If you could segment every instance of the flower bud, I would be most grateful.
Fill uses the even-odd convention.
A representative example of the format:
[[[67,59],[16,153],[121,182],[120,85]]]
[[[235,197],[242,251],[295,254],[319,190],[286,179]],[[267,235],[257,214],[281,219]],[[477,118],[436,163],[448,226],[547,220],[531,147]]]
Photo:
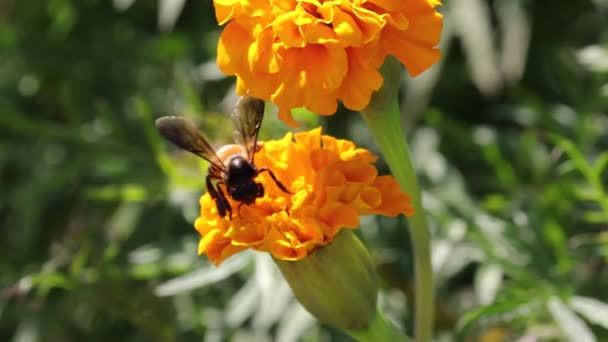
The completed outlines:
[[[296,261],[290,261],[274,259],[301,304],[314,316],[320,321],[329,324],[346,331],[367,329],[373,319],[376,312],[377,286],[377,279],[374,267],[368,252],[363,244],[350,229],[342,229],[335,237],[332,243],[318,248],[306,257]]]

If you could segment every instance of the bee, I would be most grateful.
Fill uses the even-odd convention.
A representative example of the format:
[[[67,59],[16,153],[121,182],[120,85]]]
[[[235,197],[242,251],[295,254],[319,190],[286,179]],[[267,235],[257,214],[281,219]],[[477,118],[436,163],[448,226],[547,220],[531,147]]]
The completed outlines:
[[[256,167],[254,159],[255,153],[260,147],[257,140],[264,113],[264,101],[249,97],[241,97],[238,102],[231,116],[235,127],[234,137],[237,143],[224,146],[216,151],[191,123],[180,117],[172,116],[162,117],[156,120],[155,124],[162,136],[179,147],[196,155],[206,160],[210,163],[206,177],[206,184],[207,190],[215,201],[219,215],[224,218],[228,214],[232,219],[232,208],[225,194],[220,185],[224,185],[229,196],[236,202],[240,202],[239,207],[244,204],[249,205],[254,203],[258,197],[263,197],[265,192],[262,184],[254,180],[261,172],[268,172],[275,183],[283,192],[290,193],[270,169]]]

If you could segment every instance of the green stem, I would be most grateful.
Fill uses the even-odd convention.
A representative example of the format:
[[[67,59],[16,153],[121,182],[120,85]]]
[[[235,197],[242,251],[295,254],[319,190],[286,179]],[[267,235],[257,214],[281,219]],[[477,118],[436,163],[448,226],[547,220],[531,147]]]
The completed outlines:
[[[421,201],[421,193],[418,186],[415,171],[413,167],[406,138],[401,125],[400,113],[395,89],[398,89],[398,79],[399,71],[391,73],[385,73],[385,87],[375,94],[369,107],[361,112],[372,132],[392,173],[400,184],[404,192],[410,195],[415,209],[415,214],[409,218],[410,234],[414,255],[415,279],[415,340],[419,342],[431,341],[433,329],[434,289],[430,253],[430,236],[424,210]],[[390,69],[392,65],[388,65],[386,70]],[[385,66],[391,62],[387,60]]]
[[[385,318],[380,311],[377,311],[368,328],[360,331],[354,330],[347,331],[347,333],[360,342],[392,341],[408,342],[412,339],[407,336]]]

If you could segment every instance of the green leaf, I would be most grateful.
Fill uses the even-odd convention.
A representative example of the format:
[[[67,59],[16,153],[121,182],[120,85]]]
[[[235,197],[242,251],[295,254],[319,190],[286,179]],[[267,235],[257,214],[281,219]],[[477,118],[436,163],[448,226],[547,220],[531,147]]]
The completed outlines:
[[[85,196],[89,198],[104,201],[110,201],[121,200],[125,202],[141,202],[146,200],[149,196],[146,188],[139,184],[126,184],[122,185],[111,185],[96,187],[90,187],[85,190]]]
[[[594,170],[598,177],[604,172],[607,167],[608,169],[608,152],[603,152],[597,157],[593,166]]]
[[[582,200],[592,201],[596,201],[599,199],[600,195],[597,190],[597,189],[588,184],[581,184],[581,185],[573,189],[573,191],[577,198],[581,199]]]
[[[584,220],[590,223],[596,223],[594,224],[604,223],[608,222],[608,213],[603,211],[588,211],[584,213]]]
[[[567,238],[563,228],[559,223],[552,219],[547,219],[543,226],[542,231],[544,238],[551,246],[557,261],[557,268],[562,275],[566,275],[573,267],[573,262],[567,243]]]
[[[347,332],[358,341],[363,342],[372,341],[398,341],[407,342],[413,340],[409,337],[388,320],[384,316],[380,311],[377,311],[372,321],[367,329],[361,330],[351,330]]]
[[[561,329],[565,336],[569,341],[584,342],[591,342],[596,341],[595,337],[588,326],[586,325],[584,321],[573,312],[557,297],[551,297],[547,304],[548,309],[557,324]]]
[[[601,326],[606,329],[608,329],[608,304],[596,299],[587,297],[578,296],[574,296],[570,302],[570,306],[577,312],[585,318],[590,322]]]
[[[459,320],[456,326],[459,334],[462,336],[467,336],[469,329],[471,329],[475,323],[482,320],[505,321],[519,315],[518,309],[523,309],[524,307],[533,305],[534,303],[527,298],[523,299],[513,299],[498,301],[490,305],[471,310],[465,313]]]
[[[573,142],[556,134],[551,134],[551,138],[553,139],[557,146],[561,148],[570,159],[575,166],[586,178],[590,178],[593,172],[593,170],[583,154],[576,146]]]
[[[474,283],[476,292],[479,299],[482,304],[488,304],[495,300],[497,292],[499,291],[502,281],[504,273],[502,268],[495,264],[485,264],[480,267],[475,276]]]

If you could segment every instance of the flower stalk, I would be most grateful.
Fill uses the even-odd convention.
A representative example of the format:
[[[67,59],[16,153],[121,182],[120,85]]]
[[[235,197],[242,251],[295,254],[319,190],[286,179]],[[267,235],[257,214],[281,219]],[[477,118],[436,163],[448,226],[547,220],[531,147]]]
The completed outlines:
[[[434,294],[433,277],[430,252],[430,237],[426,217],[421,200],[421,192],[418,186],[416,175],[411,159],[406,137],[401,124],[397,93],[399,88],[400,68],[399,64],[394,58],[388,57],[381,69],[384,79],[384,86],[373,95],[370,104],[361,114],[372,132],[393,175],[401,186],[411,197],[411,201],[415,211],[414,215],[409,217],[410,234],[414,255],[415,283],[415,340],[421,342],[431,341],[433,328],[433,312]]]
[[[371,322],[367,329],[363,330],[351,330],[346,332],[360,342],[392,341],[408,342],[412,339],[387,320],[380,311],[377,311]]]

